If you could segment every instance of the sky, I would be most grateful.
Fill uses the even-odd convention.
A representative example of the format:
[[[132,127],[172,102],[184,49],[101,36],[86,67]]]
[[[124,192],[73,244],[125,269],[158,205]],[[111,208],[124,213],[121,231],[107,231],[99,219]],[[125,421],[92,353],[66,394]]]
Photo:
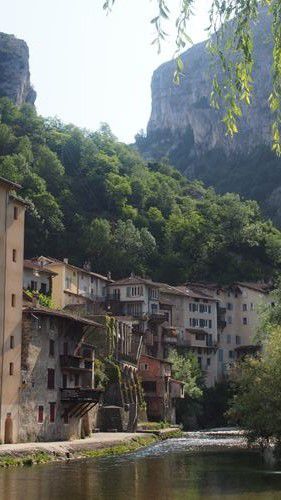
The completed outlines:
[[[10,0],[1,7],[0,31],[11,34],[26,41],[30,51],[30,61],[31,81],[37,93],[36,108],[42,116],[56,116],[66,123],[70,122],[80,127],[97,130],[102,122],[107,122],[118,139],[127,143],[132,142],[136,133],[141,129],[145,130],[150,115],[151,103],[150,83],[153,71],[162,63],[172,58],[175,52],[173,23],[166,27],[170,35],[159,56],[155,47],[151,45],[154,33],[150,21],[156,14],[156,3],[152,0],[116,0],[116,5],[109,16],[103,9],[103,0]],[[208,24],[208,10],[209,0],[197,0],[196,16],[192,20],[190,32],[194,43],[206,39],[205,28]],[[178,5],[178,0],[170,0],[170,5]]]

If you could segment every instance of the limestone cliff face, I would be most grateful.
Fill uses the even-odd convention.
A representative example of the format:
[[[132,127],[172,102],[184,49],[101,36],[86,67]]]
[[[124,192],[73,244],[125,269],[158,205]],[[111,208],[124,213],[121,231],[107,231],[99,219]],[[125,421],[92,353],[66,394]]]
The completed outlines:
[[[29,60],[29,50],[25,41],[18,39],[12,35],[0,33],[0,97],[7,97],[12,100],[15,104],[19,106],[26,102],[29,103],[34,104],[36,97],[36,93],[30,83]]]
[[[271,132],[271,118],[268,103],[270,88],[271,45],[270,38],[270,17],[264,12],[260,21],[254,26],[254,31],[256,58],[257,63],[254,69],[255,81],[253,105],[244,115],[240,122],[238,135],[232,140],[225,135],[225,130],[221,121],[222,113],[211,108],[209,104],[213,75],[215,70],[212,66],[214,62],[206,47],[204,42],[194,46],[184,53],[182,57],[185,69],[185,75],[180,85],[176,86],[173,82],[173,75],[175,68],[175,62],[171,61],[162,65],[154,72],[152,80],[152,110],[147,129],[147,136],[148,142],[153,142],[153,137],[167,136],[167,130],[170,135],[170,140],[166,142],[166,152],[164,143],[160,148],[161,153],[169,156],[170,150],[177,147],[177,142],[185,143],[184,134],[189,130],[188,137],[192,136],[192,140],[185,149],[184,158],[185,165],[180,166],[181,170],[188,172],[189,166],[214,149],[221,150],[228,156],[235,152],[250,152],[259,144],[269,144]]]

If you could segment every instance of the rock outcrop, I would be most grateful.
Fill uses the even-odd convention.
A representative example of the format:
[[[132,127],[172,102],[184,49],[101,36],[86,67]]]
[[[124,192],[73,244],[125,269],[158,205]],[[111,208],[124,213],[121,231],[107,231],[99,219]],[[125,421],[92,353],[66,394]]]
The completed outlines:
[[[0,97],[7,97],[19,106],[25,103],[35,104],[36,94],[30,83],[29,60],[29,50],[25,41],[18,39],[14,36],[3,33],[0,33]]]
[[[270,18],[264,10],[259,21],[254,27],[255,55],[256,62],[254,70],[254,87],[253,106],[245,111],[239,125],[239,132],[233,140],[226,136],[224,127],[221,121],[222,117],[222,111],[217,111],[210,107],[210,95],[212,87],[212,81],[215,70],[212,66],[214,62],[204,42],[195,45],[185,52],[182,57],[185,69],[185,74],[179,87],[173,83],[173,75],[175,68],[175,62],[171,61],[162,65],[154,72],[152,80],[152,110],[147,129],[147,137],[141,150],[149,156],[157,156],[157,150],[159,155],[171,156],[175,163],[175,150],[180,150],[176,156],[180,157],[176,162],[180,170],[190,174],[203,156],[214,150],[220,150],[228,157],[235,153],[247,154],[254,150],[257,145],[269,144],[271,140],[271,116],[268,104],[268,99],[270,92],[270,69],[272,57],[270,34]]]

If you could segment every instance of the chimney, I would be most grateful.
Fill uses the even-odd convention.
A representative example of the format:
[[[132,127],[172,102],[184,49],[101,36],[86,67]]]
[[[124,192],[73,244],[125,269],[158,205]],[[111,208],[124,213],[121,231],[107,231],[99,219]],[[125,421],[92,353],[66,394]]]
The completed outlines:
[[[69,263],[68,258],[64,258],[63,261],[66,265],[67,264]]]
[[[109,271],[108,270],[107,276],[108,280],[111,280],[112,278],[111,272]]]

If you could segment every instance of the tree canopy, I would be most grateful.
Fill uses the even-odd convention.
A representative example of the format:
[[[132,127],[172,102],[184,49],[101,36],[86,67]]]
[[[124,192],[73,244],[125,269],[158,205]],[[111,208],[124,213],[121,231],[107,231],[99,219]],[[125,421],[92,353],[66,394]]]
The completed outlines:
[[[0,175],[22,185],[21,195],[32,203],[27,215],[25,249],[27,258],[40,254],[47,254],[59,258],[68,256],[71,262],[81,266],[87,260],[95,271],[103,273],[111,270],[114,278],[122,277],[133,271],[138,274],[149,275],[154,279],[174,283],[182,283],[186,280],[215,280],[223,283],[233,280],[246,280],[267,279],[280,270],[281,260],[281,234],[270,221],[264,219],[256,202],[243,200],[236,194],[217,195],[213,189],[206,189],[202,183],[189,181],[167,163],[145,162],[134,149],[119,142],[104,124],[100,130],[93,132],[62,123],[57,119],[45,119],[37,115],[33,107],[28,105],[17,108],[7,98],[1,98],[0,106]]]

